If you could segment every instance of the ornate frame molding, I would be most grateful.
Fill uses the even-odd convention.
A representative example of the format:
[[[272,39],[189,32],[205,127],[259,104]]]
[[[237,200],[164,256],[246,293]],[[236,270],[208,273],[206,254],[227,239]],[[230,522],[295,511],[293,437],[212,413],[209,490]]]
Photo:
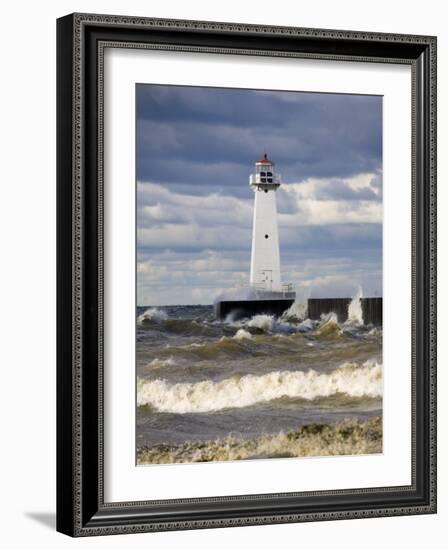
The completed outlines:
[[[432,513],[436,512],[436,60],[436,37],[193,21],[85,14],[75,14],[58,20],[58,432],[58,530],[73,536],[84,536],[165,530],[188,529]],[[411,64],[412,68],[412,122],[413,126],[412,161],[412,275],[413,349],[412,353],[413,399],[412,485],[367,489],[157,501],[104,503],[102,430],[103,378],[103,79],[103,57],[105,47],[124,48],[144,48],[208,53],[277,56],[352,61]],[[93,429],[84,421],[87,411],[96,413],[97,420]],[[373,496],[390,495],[390,501],[379,505]],[[155,512],[162,506],[170,509],[162,519]],[[353,498],[360,505],[348,508],[342,503]],[[269,502],[275,502],[280,512],[270,513]],[[332,499],[332,505],[317,504],[324,498]],[[251,47],[235,44],[236,36]],[[92,124],[92,113],[97,115],[97,125]],[[195,44],[188,43],[187,34],[195,39]],[[287,39],[277,46],[276,38]],[[288,501],[297,498],[296,508]],[[310,501],[308,512],[304,501]],[[96,313],[91,321],[93,305]],[[94,235],[95,246],[89,243]],[[202,512],[194,508],[201,504]]]

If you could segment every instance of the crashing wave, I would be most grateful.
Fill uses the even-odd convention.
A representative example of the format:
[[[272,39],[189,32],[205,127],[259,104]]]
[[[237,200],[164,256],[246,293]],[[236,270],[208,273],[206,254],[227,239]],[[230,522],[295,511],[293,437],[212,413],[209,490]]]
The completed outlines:
[[[259,376],[254,375],[236,376],[216,382],[210,380],[191,383],[179,383],[173,384],[161,379],[153,380],[138,379],[137,388],[137,406],[150,406],[160,412],[183,413],[202,413],[230,408],[239,408],[286,397],[310,400],[340,394],[345,394],[352,397],[382,397],[382,365],[373,361],[368,361],[360,365],[356,363],[345,363],[337,369],[329,373],[319,373],[314,370],[306,371],[275,371]]]
[[[290,308],[283,313],[281,319],[292,322],[300,322],[305,320],[307,316],[307,304],[300,303],[295,301],[290,307]]]
[[[339,336],[343,333],[339,325],[338,320],[337,314],[332,312],[328,314],[322,314],[319,326],[317,332],[317,336]]]
[[[162,359],[156,358],[151,361],[148,366],[154,368],[161,368],[166,367],[173,366],[177,365],[177,361],[171,356],[166,359]]]
[[[253,337],[251,333],[241,328],[236,333],[232,338],[237,340],[252,339]]]
[[[138,316],[137,321],[140,325],[146,321],[164,321],[168,319],[168,315],[165,311],[155,307],[146,310],[145,312]]]
[[[275,321],[275,317],[271,315],[263,314],[259,314],[253,316],[247,323],[247,327],[256,328],[262,330],[266,332],[272,330]]]

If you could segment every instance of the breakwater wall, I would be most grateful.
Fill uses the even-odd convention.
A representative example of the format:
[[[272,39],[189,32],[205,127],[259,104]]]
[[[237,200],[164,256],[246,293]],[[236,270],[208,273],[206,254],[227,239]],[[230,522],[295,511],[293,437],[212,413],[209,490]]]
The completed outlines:
[[[321,315],[332,312],[336,314],[339,322],[345,322],[348,318],[348,311],[352,298],[329,298],[325,299],[317,298],[310,298],[308,301],[308,318],[316,320],[320,319]],[[382,305],[382,297],[370,297],[365,298],[360,298],[364,325],[371,324],[381,326],[383,322]]]

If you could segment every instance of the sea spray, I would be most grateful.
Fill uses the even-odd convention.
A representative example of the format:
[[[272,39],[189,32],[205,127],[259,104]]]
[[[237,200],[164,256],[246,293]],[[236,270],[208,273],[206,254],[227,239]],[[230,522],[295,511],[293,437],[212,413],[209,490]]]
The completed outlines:
[[[242,285],[227,289],[222,292],[214,299],[214,303],[222,301],[237,301],[252,300],[256,299],[256,291],[254,287],[249,285]]]
[[[307,317],[307,304],[305,303],[294,302],[289,309],[285,311],[281,317],[281,319],[290,322],[300,322],[304,321]]]
[[[345,394],[352,397],[380,397],[382,393],[382,365],[373,361],[367,361],[363,364],[347,363],[329,373],[319,373],[312,369],[306,372],[300,371],[275,371],[262,375],[235,376],[216,382],[210,380],[188,383],[170,383],[162,379],[152,380],[138,379],[137,388],[137,406],[148,405],[160,412],[183,413],[203,413],[231,408],[241,408],[286,397],[310,400],[340,394]]]
[[[362,289],[360,288],[356,294],[352,299],[349,305],[348,309],[348,313],[347,324],[363,325],[363,319],[362,304],[361,300],[362,296]]]
[[[260,314],[254,316],[248,321],[247,326],[252,328],[256,328],[267,332],[268,331],[272,330],[275,320],[274,316],[265,314]]]

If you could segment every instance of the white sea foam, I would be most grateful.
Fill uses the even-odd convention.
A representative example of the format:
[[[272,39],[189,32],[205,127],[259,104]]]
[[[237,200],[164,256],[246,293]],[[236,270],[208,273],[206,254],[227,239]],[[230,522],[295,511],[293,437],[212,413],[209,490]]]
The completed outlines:
[[[221,336],[217,341],[207,341],[199,343],[194,342],[181,347],[185,349],[194,349],[210,347],[215,346],[220,343],[228,342],[233,340],[237,340],[252,339],[253,335],[249,332],[242,328],[240,328],[232,337],[226,336]]]
[[[380,397],[382,393],[382,365],[374,361],[368,361],[362,364],[346,363],[330,373],[319,373],[313,370],[305,371],[275,371],[259,376],[254,375],[236,376],[218,382],[208,381],[172,384],[164,380],[146,380],[139,378],[137,386],[137,406],[149,405],[161,412],[184,413],[202,413],[230,408],[240,408],[285,397],[312,400],[317,398],[331,396],[339,393],[354,397]]]
[[[271,331],[275,321],[274,316],[269,315],[265,314],[254,315],[247,323],[247,327],[258,328],[265,331]]]
[[[306,305],[295,303],[278,319],[274,315],[264,314],[257,314],[248,319],[235,319],[236,312],[229,313],[225,318],[224,323],[233,327],[242,328],[255,328],[267,332],[293,332],[298,328],[305,328],[307,323],[310,324],[310,329],[315,327],[313,322],[305,319],[306,315]]]
[[[239,329],[233,337],[233,339],[239,340],[248,339],[252,339],[253,337],[251,333],[241,328],[242,329]]]
[[[321,325],[328,323],[331,323],[338,324],[338,318],[337,314],[333,312],[328,312],[330,313],[325,313],[321,314],[320,321]]]
[[[177,364],[177,361],[171,356],[166,359],[162,359],[156,358],[152,360],[149,364],[149,366],[156,368],[160,368],[168,366],[173,366]]]
[[[138,316],[137,321],[140,324],[146,320],[151,321],[162,321],[167,320],[168,316],[166,312],[158,308],[154,307],[155,308],[148,308],[145,312]]]

